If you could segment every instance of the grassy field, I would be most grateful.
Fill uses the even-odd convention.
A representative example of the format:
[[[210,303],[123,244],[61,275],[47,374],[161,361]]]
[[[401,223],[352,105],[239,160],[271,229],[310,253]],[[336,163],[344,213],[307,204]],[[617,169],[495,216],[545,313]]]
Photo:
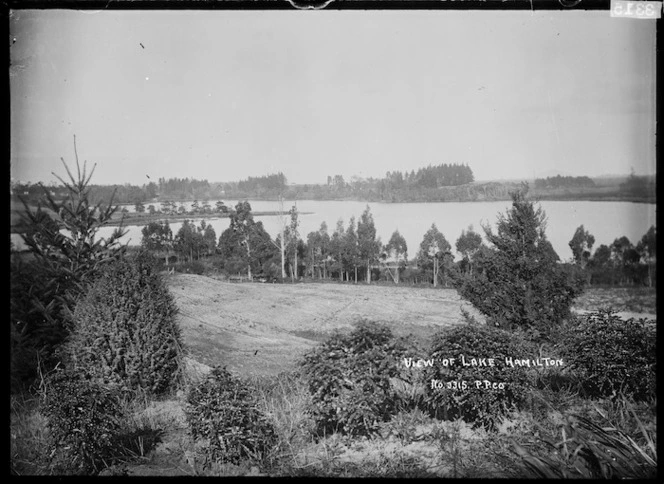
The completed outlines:
[[[463,322],[462,309],[477,319],[485,319],[469,304],[460,298],[455,289],[441,289],[359,284],[267,284],[231,283],[204,276],[175,273],[168,278],[169,288],[180,310],[180,322],[191,357],[200,363],[210,366],[221,364],[242,375],[273,375],[296,368],[296,358],[336,329],[349,329],[357,319],[365,318],[387,324],[397,336],[411,335],[422,343],[439,329]],[[626,289],[591,288],[577,300],[573,310],[581,313],[598,308],[612,306],[624,317],[644,317],[655,319],[655,292],[646,288]]]
[[[525,477],[527,469],[513,449],[514,442],[543,459],[552,452],[545,442],[566,442],[564,425],[570,411],[586,414],[604,428],[615,428],[618,436],[629,435],[642,450],[651,447],[656,433],[655,402],[634,405],[606,400],[587,402],[567,391],[537,393],[529,408],[511,416],[493,433],[460,422],[439,422],[416,410],[399,414],[383,425],[380,439],[350,439],[335,434],[319,440],[312,436],[313,423],[308,415],[308,390],[297,374],[297,363],[300,356],[337,329],[349,329],[356,320],[366,318],[387,324],[396,335],[411,335],[425,345],[437,330],[463,322],[462,310],[481,320],[481,316],[451,289],[442,289],[343,284],[287,284],[231,283],[210,277],[186,274],[166,275],[170,292],[174,295],[188,355],[187,372],[190,383],[199,380],[214,365],[223,365],[250,383],[261,409],[275,425],[280,440],[264,465],[228,465],[205,468],[188,431],[183,410],[184,392],[159,401],[146,401],[129,408],[135,428],[149,428],[160,436],[156,446],[134,449],[126,461],[103,472],[110,475],[177,476],[184,475],[438,477]],[[10,430],[11,436],[12,471],[17,474],[48,474],[45,421],[36,399],[12,398]],[[624,316],[656,319],[655,289],[590,289],[577,300],[573,310],[581,313],[610,305]],[[557,461],[572,469],[575,458],[566,446],[558,448]]]

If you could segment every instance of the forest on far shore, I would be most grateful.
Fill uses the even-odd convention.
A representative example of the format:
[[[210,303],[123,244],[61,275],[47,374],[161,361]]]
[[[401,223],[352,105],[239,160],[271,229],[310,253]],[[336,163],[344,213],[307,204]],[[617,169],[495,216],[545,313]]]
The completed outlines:
[[[264,200],[290,199],[327,200],[353,200],[371,202],[460,202],[510,200],[509,193],[520,186],[521,180],[507,181],[475,181],[472,169],[466,164],[441,164],[435,166],[431,165],[416,170],[387,172],[384,178],[366,178],[352,177],[348,181],[341,175],[328,175],[325,184],[289,184],[283,172],[231,182],[212,182],[187,178],[160,178],[142,185],[90,185],[90,197],[92,202],[108,201],[115,192],[114,203],[135,205],[153,202],[206,201],[226,198]],[[555,176],[530,180],[532,198],[542,200],[603,200],[654,203],[656,199],[656,176],[638,176],[633,173],[628,176],[609,178],[592,178],[585,176]],[[19,196],[29,203],[35,203],[43,193],[39,184],[23,183],[11,183],[11,197],[16,200]],[[46,187],[56,199],[64,196],[63,187],[54,185]]]

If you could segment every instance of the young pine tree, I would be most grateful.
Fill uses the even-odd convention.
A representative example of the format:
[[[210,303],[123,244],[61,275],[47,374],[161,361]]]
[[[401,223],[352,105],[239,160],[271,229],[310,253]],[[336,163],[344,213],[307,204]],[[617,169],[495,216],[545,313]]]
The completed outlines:
[[[482,263],[483,269],[481,274],[460,276],[456,283],[461,296],[468,300],[496,325],[510,329],[519,328],[527,330],[536,340],[569,316],[571,304],[582,288],[582,280],[575,271],[558,263],[559,258],[545,235],[545,213],[531,201],[527,199],[527,185],[521,190],[512,193],[512,207],[504,215],[500,213],[495,233],[490,226],[483,227],[491,249],[485,253]]]
[[[66,346],[66,363],[69,368],[84,368],[105,383],[116,384],[124,390],[143,390],[150,394],[158,395],[173,389],[179,378],[183,357],[181,332],[175,318],[177,309],[173,299],[156,268],[154,258],[145,251],[131,258],[127,257],[107,267],[95,281],[83,299],[78,303],[74,312],[75,329]]]

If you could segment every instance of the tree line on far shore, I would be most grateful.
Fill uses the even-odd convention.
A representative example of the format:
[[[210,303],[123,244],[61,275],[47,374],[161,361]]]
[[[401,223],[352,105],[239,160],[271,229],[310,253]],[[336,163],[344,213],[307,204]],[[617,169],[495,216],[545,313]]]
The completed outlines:
[[[298,212],[295,205],[281,216],[281,230],[274,240],[265,230],[261,222],[254,221],[250,203],[243,201],[227,211],[230,220],[229,227],[218,236],[212,227],[203,220],[198,227],[188,219],[177,232],[173,233],[167,220],[151,222],[142,229],[142,247],[158,254],[168,263],[187,266],[189,270],[202,271],[202,260],[210,261],[229,276],[266,280],[298,280],[303,279],[366,282],[385,281],[450,286],[461,276],[478,277],[486,271],[496,244],[487,245],[482,236],[472,225],[462,232],[453,245],[434,224],[428,229],[412,257],[404,237],[396,229],[385,243],[377,235],[369,204],[357,219],[354,215],[346,224],[340,219],[332,231],[324,221],[318,230],[304,235],[299,232]],[[541,241],[554,261],[571,267],[591,285],[636,286],[654,286],[656,270],[656,231],[653,225],[635,245],[625,236],[616,238],[610,245],[601,244],[593,250],[596,239],[581,225],[575,231],[569,243],[573,256],[570,261],[561,261],[543,233]],[[491,227],[483,227],[485,238],[492,242]]]

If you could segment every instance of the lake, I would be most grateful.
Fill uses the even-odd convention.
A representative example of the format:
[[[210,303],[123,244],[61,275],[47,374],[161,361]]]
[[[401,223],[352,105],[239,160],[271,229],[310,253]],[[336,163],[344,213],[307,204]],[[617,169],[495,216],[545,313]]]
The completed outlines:
[[[615,239],[624,235],[635,245],[652,225],[656,225],[656,205],[626,202],[560,201],[541,201],[540,205],[547,216],[546,234],[562,261],[573,257],[568,245],[578,225],[583,225],[596,239],[593,250],[601,244],[610,245]],[[462,231],[472,224],[476,231],[482,234],[481,225],[487,223],[494,227],[499,213],[504,213],[511,205],[510,201],[491,202],[441,203],[368,203],[373,216],[377,232],[383,243],[387,243],[393,232],[398,229],[407,241],[409,258],[414,258],[425,233],[434,222],[454,249],[455,243]],[[297,211],[312,213],[300,215],[299,234],[305,242],[308,233],[319,230],[322,221],[327,222],[328,232],[332,236],[338,220],[342,218],[345,228],[353,215],[358,221],[368,202],[297,200]],[[274,238],[279,234],[280,216],[258,216],[254,219],[262,222],[267,232]],[[253,212],[280,211],[280,204],[276,201],[250,201]],[[133,245],[140,245],[142,226],[130,226],[124,240]],[[218,238],[229,225],[229,218],[207,220],[213,227]],[[24,245],[18,234],[12,234],[12,242],[19,248]],[[103,227],[98,234],[103,237],[112,233],[113,227]],[[182,222],[171,222],[174,235],[181,226]],[[295,201],[284,201],[283,207],[287,212]],[[198,226],[203,218],[192,218]],[[233,202],[225,201],[228,206],[235,206]],[[209,203],[214,206],[215,200]]]

